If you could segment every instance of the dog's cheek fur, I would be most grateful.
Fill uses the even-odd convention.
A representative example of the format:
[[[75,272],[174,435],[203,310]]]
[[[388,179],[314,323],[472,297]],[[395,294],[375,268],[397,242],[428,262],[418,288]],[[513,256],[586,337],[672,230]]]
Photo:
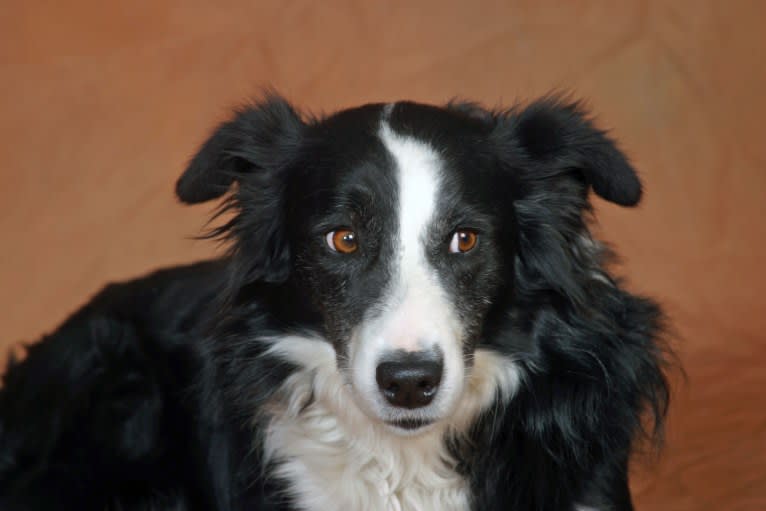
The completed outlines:
[[[333,344],[340,368],[346,368],[349,354],[349,342],[355,329],[364,319],[369,304],[374,304],[379,300],[386,283],[382,274],[372,278],[356,279],[354,274],[342,273],[330,273],[322,270],[322,265],[315,262],[308,263],[304,262],[298,274],[302,286],[304,286],[321,318],[321,329],[325,338]]]
[[[340,367],[346,366],[349,347],[348,343],[353,334],[353,330],[364,320],[365,314],[379,302],[390,278],[383,254],[370,255],[368,251],[392,251],[391,243],[380,243],[373,247],[368,246],[358,249],[365,254],[346,254],[333,253],[325,243],[324,235],[319,235],[312,240],[305,237],[294,244],[299,250],[294,256],[294,273],[291,277],[290,287],[305,295],[316,317],[318,331],[334,346]]]
[[[379,305],[391,278],[388,262],[393,255],[395,248],[392,238],[391,225],[366,225],[356,232],[361,244],[358,253],[348,254],[335,253],[326,245],[325,234],[312,232],[313,217],[308,216],[300,222],[307,223],[291,240],[291,244],[297,248],[292,255],[293,274],[288,285],[299,294],[303,294],[310,303],[317,322],[317,330],[332,343],[337,355],[339,366],[344,369],[348,361],[349,342],[355,329],[363,322],[367,314]]]
[[[506,409],[487,413],[476,427],[474,441],[486,447],[471,451],[480,455],[470,461],[472,480],[478,496],[486,495],[487,503],[506,495],[509,506],[536,508],[543,502],[553,510],[573,499],[597,507],[590,499],[600,485],[608,486],[598,474],[626,474],[628,456],[642,432],[642,413],[648,409],[650,421],[646,434],[652,440],[659,439],[668,398],[667,384],[662,372],[665,362],[663,347],[657,340],[662,328],[662,319],[657,307],[650,301],[630,295],[609,284],[596,283],[592,292],[593,316],[585,317],[571,310],[564,313],[552,305],[524,303],[519,307],[538,310],[528,326],[514,329],[504,338],[498,338],[496,350],[518,352],[525,377],[518,394]],[[526,470],[516,472],[513,480],[498,480],[499,470],[505,462],[501,453],[514,452],[516,459],[525,459]],[[559,482],[555,488],[545,482],[554,479]],[[488,504],[477,509],[492,509]]]
[[[505,265],[512,265],[512,260],[503,262],[501,252],[495,244],[497,240],[483,239],[479,241],[483,246],[476,248],[477,254],[450,254],[445,257],[443,246],[434,244],[435,248],[430,251],[429,258],[439,274],[440,280],[451,300],[456,313],[459,317],[463,330],[464,351],[470,362],[470,355],[482,337],[488,313],[494,303],[500,300],[500,295],[512,293],[510,281],[505,277],[512,274]]]

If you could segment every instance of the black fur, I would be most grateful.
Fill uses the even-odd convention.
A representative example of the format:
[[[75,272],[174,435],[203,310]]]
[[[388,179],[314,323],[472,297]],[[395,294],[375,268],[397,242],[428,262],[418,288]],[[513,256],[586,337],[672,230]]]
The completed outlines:
[[[229,239],[231,252],[221,260],[165,270],[131,282],[109,286],[49,336],[29,347],[24,360],[10,362],[0,393],[0,510],[67,509],[288,510],[292,505],[261,459],[259,441],[265,402],[280,398],[279,387],[295,368],[266,354],[259,337],[304,330],[318,333],[334,345],[340,368],[345,366],[348,333],[380,299],[395,241],[391,219],[398,202],[390,158],[376,136],[384,105],[369,105],[318,119],[303,117],[280,97],[274,95],[241,110],[212,134],[177,183],[177,195],[184,203],[198,203],[228,195],[221,210],[234,216],[210,235]],[[639,202],[642,188],[633,168],[608,137],[593,126],[579,106],[553,97],[523,107],[491,112],[471,103],[452,103],[443,108],[400,102],[387,113],[392,130],[425,141],[440,150],[450,191],[439,199],[440,220],[431,227],[429,261],[456,302],[456,309],[468,332],[464,350],[468,359],[478,345],[517,359],[523,374],[522,386],[509,404],[497,404],[477,419],[467,438],[447,438],[472,489],[474,510],[572,510],[577,503],[605,511],[632,510],[627,471],[629,459],[643,438],[658,443],[668,402],[661,312],[652,301],[630,294],[604,270],[610,254],[590,241],[588,189],[614,203],[631,206]],[[357,254],[343,258],[328,251],[321,234],[338,226],[352,226],[363,234]],[[438,248],[457,224],[483,233],[476,251],[461,258],[447,256]]]

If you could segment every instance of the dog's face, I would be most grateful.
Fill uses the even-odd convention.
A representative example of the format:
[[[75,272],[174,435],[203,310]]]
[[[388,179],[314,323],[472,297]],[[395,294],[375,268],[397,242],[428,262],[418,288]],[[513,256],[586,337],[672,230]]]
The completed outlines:
[[[288,182],[286,200],[288,235],[294,262],[293,271],[323,317],[324,335],[336,349],[339,370],[344,372],[361,408],[376,418],[399,427],[415,427],[435,421],[450,413],[460,394],[469,358],[481,335],[483,321],[489,306],[509,274],[514,257],[511,211],[493,187],[510,188],[510,177],[504,180],[486,148],[487,126],[444,110],[410,104],[372,106],[343,112],[310,129],[308,146]]]
[[[287,285],[297,300],[310,302],[323,336],[335,348],[338,369],[350,385],[359,407],[372,417],[401,431],[418,429],[455,413],[476,348],[486,342],[493,323],[512,305],[519,264],[527,280],[539,272],[530,243],[546,244],[545,225],[536,226],[530,210],[548,197],[556,215],[580,217],[588,184],[604,197],[620,203],[636,203],[641,187],[615,147],[588,123],[576,109],[551,102],[530,107],[525,112],[494,114],[467,104],[440,108],[411,103],[368,105],[305,123],[283,100],[273,97],[223,125],[202,149],[179,182],[178,193],[185,202],[198,202],[222,195],[235,179],[240,186],[231,200],[239,213],[230,227],[249,278]],[[584,147],[591,151],[595,164],[580,154]]]

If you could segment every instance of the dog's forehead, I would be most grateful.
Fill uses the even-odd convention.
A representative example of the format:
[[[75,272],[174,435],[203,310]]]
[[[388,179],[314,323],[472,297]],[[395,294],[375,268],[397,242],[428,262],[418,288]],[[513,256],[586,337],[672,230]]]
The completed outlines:
[[[408,172],[408,168],[401,168],[391,150],[391,136],[401,141],[410,141],[438,156],[442,173],[461,174],[475,170],[475,161],[469,161],[477,153],[476,148],[487,140],[488,126],[478,118],[456,108],[434,106],[406,101],[393,103],[375,103],[340,111],[313,123],[310,150],[306,156],[311,160],[311,164],[326,180],[325,185],[332,183],[340,184],[336,191],[346,182],[356,183],[359,179],[391,178]]]
[[[393,130],[403,135],[413,137],[429,143],[442,149],[450,149],[453,144],[460,146],[464,145],[468,139],[475,140],[487,135],[490,125],[483,119],[451,106],[442,107],[406,101],[386,105],[383,110],[386,120]]]
[[[497,192],[497,174],[492,154],[489,123],[458,109],[407,102],[370,104],[341,111],[312,122],[306,144],[291,173],[290,187],[296,192],[289,195],[296,205],[290,208],[302,213],[296,218],[323,217],[323,221],[344,223],[343,214],[358,214],[365,218],[388,219],[397,214],[397,208],[402,205],[404,178],[411,177],[421,179],[407,179],[407,191],[425,189],[433,196],[434,221],[472,207],[475,211],[491,209],[490,203]],[[413,196],[418,199],[422,191],[416,191]],[[430,173],[423,174],[424,164]]]
[[[316,134],[327,142],[347,147],[353,143],[360,143],[363,137],[369,139],[379,136],[381,127],[384,123],[399,135],[413,138],[432,146],[437,150],[448,150],[464,146],[468,140],[476,140],[487,135],[489,126],[485,120],[458,108],[436,106],[408,101],[400,101],[392,103],[373,103],[354,108],[342,110],[320,120],[315,126],[317,130]]]

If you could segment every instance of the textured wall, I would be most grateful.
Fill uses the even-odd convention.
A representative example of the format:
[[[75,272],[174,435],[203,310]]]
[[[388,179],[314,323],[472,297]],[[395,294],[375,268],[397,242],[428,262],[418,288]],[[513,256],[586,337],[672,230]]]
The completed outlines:
[[[763,406],[766,379],[766,305],[764,299],[766,159],[762,121],[766,116],[765,3],[753,2],[680,1],[662,2],[511,2],[408,2],[306,1],[139,2],[121,3],[72,0],[67,2],[8,0],[0,3],[0,221],[0,337],[3,347],[47,332],[106,281],[127,278],[159,266],[198,259],[216,253],[213,244],[189,240],[202,226],[210,207],[182,208],[172,197],[173,182],[198,143],[229,108],[264,85],[273,85],[299,104],[319,112],[363,102],[405,98],[440,102],[457,95],[503,105],[563,87],[587,99],[604,127],[611,127],[644,176],[647,192],[642,206],[633,211],[599,203],[599,232],[624,255],[624,271],[634,289],[661,298],[674,319],[689,380],[677,388],[667,450],[659,465],[638,468],[634,491],[643,510],[766,510],[766,413]]]

